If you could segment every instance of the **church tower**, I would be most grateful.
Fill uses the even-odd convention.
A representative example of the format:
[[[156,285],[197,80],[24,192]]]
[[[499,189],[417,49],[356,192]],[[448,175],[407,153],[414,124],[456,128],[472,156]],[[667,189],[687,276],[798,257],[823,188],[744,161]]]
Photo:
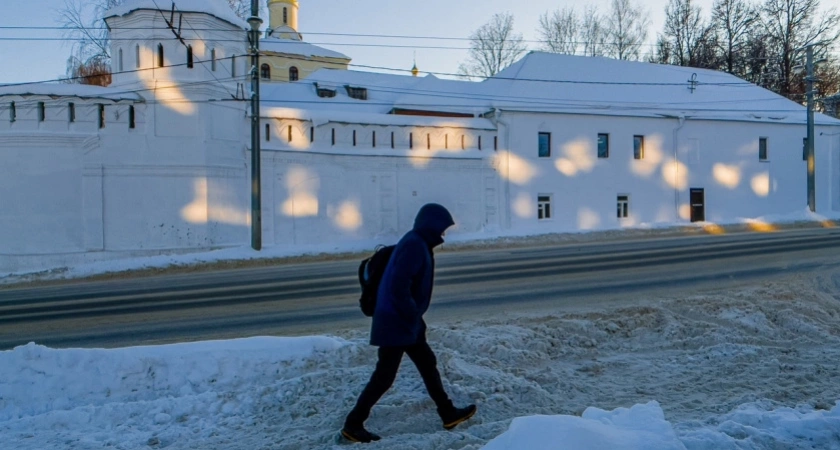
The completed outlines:
[[[298,19],[299,5],[298,0],[269,0],[268,5],[270,18],[269,23],[270,29],[275,31],[272,35],[283,38],[300,39],[298,32]]]

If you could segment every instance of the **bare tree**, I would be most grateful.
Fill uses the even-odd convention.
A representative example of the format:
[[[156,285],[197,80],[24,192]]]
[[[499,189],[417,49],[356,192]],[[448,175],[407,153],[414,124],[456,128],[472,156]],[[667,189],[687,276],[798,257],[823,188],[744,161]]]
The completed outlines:
[[[547,12],[540,16],[540,23],[538,31],[543,42],[543,49],[550,52],[557,53],[575,55],[578,45],[577,41],[580,29],[580,21],[577,14],[573,8],[565,8],[551,13]]]
[[[126,0],[64,0],[64,6],[57,10],[57,21],[63,30],[64,37],[67,41],[72,43],[71,55],[68,59],[66,74],[70,82],[80,82],[89,78],[79,77],[73,74],[92,70],[101,71],[103,67],[110,67],[110,35],[102,19],[108,10],[124,3]],[[250,0],[227,0],[234,12],[244,19],[250,16]],[[172,5],[172,0],[159,0],[162,8]],[[174,0],[177,9],[178,1]]]
[[[700,7],[692,4],[692,0],[669,0],[666,10],[664,37],[670,41],[671,55],[671,63],[675,65],[697,67],[714,67],[716,58],[714,40],[715,42],[714,30],[703,21]]]
[[[605,37],[607,42],[607,55],[623,60],[638,60],[641,54],[640,49],[647,37],[647,29],[650,23],[641,6],[633,5],[630,0],[612,0],[611,8],[606,17]]]
[[[748,45],[751,32],[758,24],[760,17],[755,8],[745,0],[716,0],[712,8],[711,26],[715,29],[718,35],[718,47],[724,64],[724,68],[727,72],[741,76],[746,74],[744,63],[745,52]]]
[[[580,37],[579,39],[583,44],[583,55],[588,56],[604,56],[606,50],[604,42],[606,30],[603,24],[603,19],[598,12],[597,7],[590,5],[584,11],[581,21]]]
[[[514,18],[512,14],[506,13],[504,14],[495,14],[491,20],[477,29],[470,37],[471,43],[468,58],[459,68],[459,74],[467,78],[478,77],[484,78],[493,76],[514,62],[528,50],[521,35],[513,31]]]
[[[793,69],[804,54],[804,48],[809,45],[814,45],[818,56],[825,55],[833,44],[840,40],[840,32],[838,28],[840,18],[834,10],[820,11],[820,0],[765,0],[762,10],[763,20],[772,54],[772,72],[775,76],[770,89],[792,99],[801,94],[801,83],[797,80]]]

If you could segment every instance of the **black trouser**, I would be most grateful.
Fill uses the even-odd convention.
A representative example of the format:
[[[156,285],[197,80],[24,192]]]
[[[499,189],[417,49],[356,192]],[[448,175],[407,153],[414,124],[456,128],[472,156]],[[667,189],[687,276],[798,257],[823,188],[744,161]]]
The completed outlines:
[[[437,369],[437,363],[435,355],[427,342],[423,341],[407,347],[380,347],[378,351],[378,361],[375,369],[368,383],[361,394],[354,408],[346,418],[345,426],[354,427],[360,427],[368,417],[372,408],[392,385],[395,379],[404,353],[408,355],[417,368],[424,382],[430,396],[437,406],[439,414],[453,408],[453,404],[444,390],[440,375]]]

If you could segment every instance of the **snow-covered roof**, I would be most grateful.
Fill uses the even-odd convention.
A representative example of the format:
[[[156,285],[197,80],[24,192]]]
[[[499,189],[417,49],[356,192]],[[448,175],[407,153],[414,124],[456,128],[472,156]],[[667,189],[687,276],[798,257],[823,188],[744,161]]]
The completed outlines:
[[[804,107],[777,94],[728,74],[709,70],[599,58],[533,52],[494,77],[479,83],[466,81],[441,79],[431,75],[424,77],[338,70],[319,70],[302,82],[275,85],[265,91],[262,99],[271,106],[282,106],[304,109],[386,114],[395,109],[458,113],[476,116],[498,109],[512,111],[647,117],[682,116],[692,119],[722,120],[798,124],[805,123],[806,111]],[[367,88],[368,100],[351,99],[343,87],[347,85]],[[337,90],[334,98],[319,98],[311,84],[318,82],[318,86]],[[821,125],[840,125],[840,120],[817,114],[814,122]]]
[[[332,58],[350,60],[350,58],[344,54],[311,44],[300,40],[270,37],[260,41],[260,49],[264,51],[314,57]]]
[[[127,0],[122,4],[107,10],[103,18],[107,18],[117,16],[123,16],[137,10],[156,10],[171,11],[172,4],[175,4],[176,11],[195,13],[204,13],[213,16],[237,26],[244,28],[248,27],[247,23],[233,12],[226,0]]]
[[[143,98],[135,92],[106,87],[77,84],[53,83],[32,83],[34,84],[14,85],[0,85],[0,96],[51,96],[83,98],[96,98],[107,99],[116,101],[121,100],[143,101]]]

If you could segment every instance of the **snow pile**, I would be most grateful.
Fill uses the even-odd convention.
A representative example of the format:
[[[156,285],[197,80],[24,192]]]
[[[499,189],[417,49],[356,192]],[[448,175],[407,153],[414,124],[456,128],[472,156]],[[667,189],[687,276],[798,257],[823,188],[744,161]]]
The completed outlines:
[[[431,321],[428,338],[436,352],[445,387],[457,405],[476,402],[479,414],[453,431],[443,430],[420,377],[407,359],[394,385],[374,409],[366,425],[385,438],[365,449],[454,450],[554,449],[561,443],[564,449],[683,449],[691,450],[840,449],[840,375],[836,362],[840,357],[840,272],[835,269],[813,275],[795,275],[739,290],[665,299],[629,298],[618,308],[599,303],[588,310],[507,313],[489,320]],[[41,450],[50,448],[97,449],[133,449],[144,448],[253,450],[343,449],[336,442],[338,430],[372,371],[376,354],[362,329],[336,333],[339,337],[263,338],[106,350],[53,350],[32,343],[0,354],[0,438],[5,448]]]
[[[567,416],[537,416],[514,419],[509,431],[490,442],[482,450],[515,450],[519,449],[540,450],[556,450],[561,443],[564,450],[635,450],[639,449],[652,450],[685,450],[685,447],[677,437],[669,423],[665,420],[663,411],[655,401],[644,405],[636,405],[630,408],[619,408],[611,412],[595,408],[588,408],[581,417]]]

